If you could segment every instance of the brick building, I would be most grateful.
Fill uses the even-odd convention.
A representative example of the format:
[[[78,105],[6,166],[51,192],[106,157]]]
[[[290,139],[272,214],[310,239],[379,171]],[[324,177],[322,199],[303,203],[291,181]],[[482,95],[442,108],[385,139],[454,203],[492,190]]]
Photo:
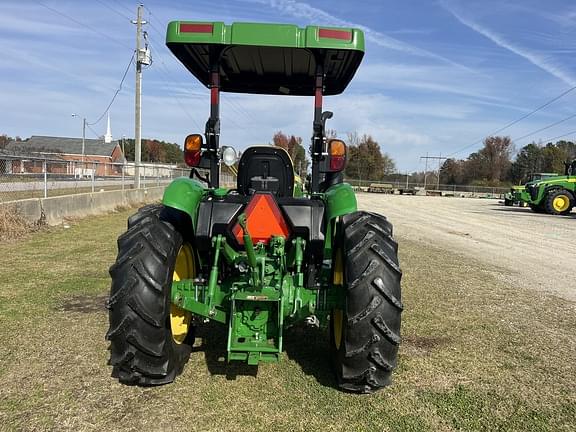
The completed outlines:
[[[21,159],[11,159],[11,173],[42,173],[42,163],[27,161],[25,156],[32,158],[45,158],[54,162],[47,164],[48,173],[73,175],[82,169],[82,160],[84,160],[84,170],[94,170],[97,176],[117,175],[122,172],[120,167],[109,165],[111,163],[124,163],[124,156],[118,141],[107,142],[103,139],[85,139],[84,156],[82,152],[82,138],[53,137],[49,136],[33,136],[24,141],[12,141],[7,144],[5,151],[13,155],[19,155]]]

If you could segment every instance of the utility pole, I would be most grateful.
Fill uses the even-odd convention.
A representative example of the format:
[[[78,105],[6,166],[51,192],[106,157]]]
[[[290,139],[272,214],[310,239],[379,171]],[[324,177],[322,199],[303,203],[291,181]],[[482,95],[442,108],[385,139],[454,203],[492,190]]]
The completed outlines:
[[[424,182],[424,190],[426,190],[427,171],[428,163],[428,151],[425,158],[425,165]],[[423,158],[422,156],[421,159]]]
[[[437,186],[437,190],[439,190],[440,177],[441,161],[444,160],[449,159],[441,156],[441,152],[439,156],[429,156],[427,152],[426,156],[421,156],[420,159],[425,159],[426,163],[425,164],[425,166],[424,189],[426,190],[426,181],[428,162],[429,159],[438,160],[438,167]]]
[[[85,137],[86,123],[86,119],[87,118],[83,117],[83,123],[82,142],[82,157],[81,155],[82,163],[82,169],[84,169],[85,151]]]
[[[135,89],[135,169],[134,188],[140,188],[140,175],[141,153],[141,111],[142,71],[142,64],[145,63],[145,51],[141,47],[142,25],[147,23],[142,18],[143,5],[139,4],[137,11],[137,20],[131,22],[136,25],[136,66]]]
[[[82,122],[83,120],[82,127],[82,146],[81,153],[82,173],[82,177],[84,174],[84,170],[85,150],[85,133],[87,122],[85,117],[83,117]],[[73,113],[71,117],[79,117],[77,114]]]
[[[438,169],[437,182],[437,186],[436,190],[440,190],[439,186],[440,182],[440,175],[441,165],[442,157],[440,152],[438,160]]]

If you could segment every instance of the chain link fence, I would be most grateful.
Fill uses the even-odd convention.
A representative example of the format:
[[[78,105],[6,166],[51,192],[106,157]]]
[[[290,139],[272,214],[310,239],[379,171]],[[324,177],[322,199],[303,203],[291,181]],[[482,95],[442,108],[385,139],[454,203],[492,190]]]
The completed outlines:
[[[12,201],[30,198],[50,197],[54,196],[110,190],[134,189],[135,169],[134,163],[115,163],[77,160],[69,160],[57,157],[45,158],[22,155],[12,155],[0,154],[0,202]],[[457,195],[458,193],[499,196],[509,192],[508,188],[465,185],[451,185],[428,183],[425,188],[423,183],[406,182],[397,176],[386,180],[363,180],[345,179],[359,191],[369,191],[372,185],[380,185],[379,192],[397,193],[418,191],[423,194],[425,189],[428,194],[440,193]],[[174,178],[190,175],[190,169],[178,167],[176,165],[144,163],[140,165],[140,188],[167,186]],[[223,169],[220,178],[220,184],[224,187],[236,187],[236,177],[233,170]],[[198,170],[204,177],[207,173],[203,170]]]
[[[393,180],[364,180],[346,179],[345,181],[349,183],[356,189],[360,191],[369,191],[371,185],[380,185],[382,190],[386,189],[391,193],[405,191],[420,191],[423,195],[425,190],[429,194],[433,194],[436,192],[440,192],[457,195],[459,193],[477,195],[481,194],[484,195],[501,196],[509,192],[510,188],[502,187],[477,186],[471,185],[460,185],[429,183],[425,184],[422,182],[406,182],[397,178]]]
[[[0,202],[12,201],[30,198],[38,198],[110,190],[121,190],[134,188],[135,172],[135,163],[116,163],[48,158],[0,154]],[[140,167],[140,188],[167,186],[176,177],[189,176],[190,169],[167,164],[160,164],[142,163]],[[233,187],[237,180],[231,173],[223,172],[221,176],[221,185],[227,187]]]

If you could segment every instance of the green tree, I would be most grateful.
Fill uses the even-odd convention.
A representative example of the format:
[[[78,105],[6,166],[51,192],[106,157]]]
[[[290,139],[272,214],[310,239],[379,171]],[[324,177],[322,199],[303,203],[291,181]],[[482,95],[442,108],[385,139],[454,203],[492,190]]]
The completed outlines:
[[[142,139],[142,149],[141,158],[142,162],[168,163],[173,164],[178,164],[183,162],[183,152],[178,144],[170,143],[153,139]],[[132,139],[124,139],[124,152],[125,156],[128,161],[135,161],[135,141]],[[122,147],[122,140],[120,144]]]
[[[542,148],[535,143],[530,143],[522,148],[518,153],[515,160],[511,165],[510,173],[512,181],[519,184],[524,183],[528,180],[529,174],[537,172],[542,172],[543,160],[543,155]]]
[[[489,136],[484,141],[484,148],[479,152],[484,161],[484,169],[487,174],[488,180],[493,184],[499,183],[507,177],[511,162],[510,158],[513,146],[510,137]]]
[[[11,140],[6,134],[2,134],[1,136],[0,134],[0,149],[4,149]]]
[[[542,150],[542,159],[543,171],[545,172],[564,173],[564,163],[568,158],[568,156],[564,149],[552,143],[548,143]]]
[[[385,176],[394,173],[396,169],[394,160],[387,154],[382,152],[379,144],[369,135],[363,135],[360,139],[355,132],[348,135],[349,140],[348,151],[348,161],[345,173],[347,177],[355,179],[368,180],[380,180]]]
[[[470,154],[463,163],[462,184],[477,184],[497,186],[509,178],[511,161],[512,143],[510,137],[489,136],[484,141],[484,147],[478,151]]]
[[[0,149],[4,149],[7,145],[9,142],[14,141],[21,142],[22,140],[22,138],[18,136],[17,136],[14,138],[11,137],[5,134],[0,134]]]
[[[443,164],[440,170],[440,180],[442,184],[451,184],[451,185],[464,183],[464,178],[465,162],[460,160],[452,159],[447,159]]]
[[[305,175],[308,169],[309,161],[306,156],[305,148],[302,145],[302,138],[292,135],[289,137],[281,131],[277,131],[273,137],[273,145],[283,148],[288,152],[293,162],[295,171],[301,176]]]

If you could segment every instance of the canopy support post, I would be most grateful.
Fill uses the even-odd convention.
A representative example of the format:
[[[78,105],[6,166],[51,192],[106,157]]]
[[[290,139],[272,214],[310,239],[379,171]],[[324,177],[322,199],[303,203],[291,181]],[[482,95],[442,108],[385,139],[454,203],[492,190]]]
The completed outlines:
[[[210,57],[210,89],[211,95],[210,116],[206,124],[205,134],[207,145],[208,156],[210,160],[210,164],[209,187],[214,188],[219,187],[219,166],[220,162],[219,157],[220,116],[220,80],[219,71],[220,67],[219,62],[220,52],[211,52]]]
[[[316,59],[317,63],[315,79],[315,93],[313,131],[312,141],[310,150],[312,161],[311,193],[318,193],[320,184],[320,163],[323,158],[323,150],[325,137],[324,124],[322,113],[323,105],[323,96],[324,78],[323,61],[320,59]]]

